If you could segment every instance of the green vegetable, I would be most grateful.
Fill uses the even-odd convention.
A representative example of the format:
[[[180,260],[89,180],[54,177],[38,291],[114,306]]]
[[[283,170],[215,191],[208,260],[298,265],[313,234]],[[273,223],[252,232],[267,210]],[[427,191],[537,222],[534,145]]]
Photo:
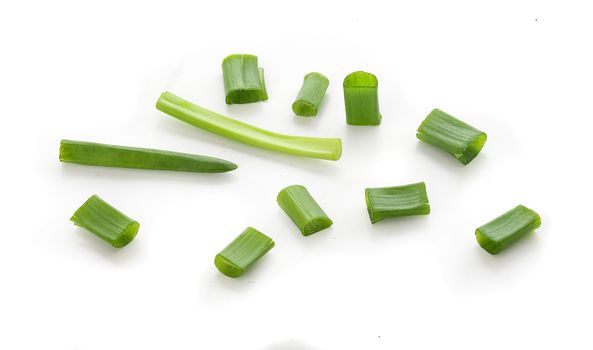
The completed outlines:
[[[81,227],[89,231],[117,248],[123,247],[133,240],[137,233],[139,228],[139,223],[119,211],[104,201],[96,195],[93,195],[74,213],[70,220],[76,225]]]
[[[350,74],[345,78],[343,84],[346,115],[347,123],[351,125],[380,125],[382,117],[379,110],[378,95],[378,81],[375,75],[362,71],[358,71]]]
[[[120,146],[80,141],[62,140],[60,144],[60,161],[85,165],[156,170],[166,170],[205,173],[218,173],[230,171],[237,168],[236,164],[218,158],[160,150]]]
[[[329,218],[312,197],[305,187],[298,185],[292,185],[281,190],[276,198],[279,205],[297,226],[303,235],[307,236],[329,227],[333,224],[332,220]]]
[[[317,72],[312,72],[305,75],[303,84],[297,96],[296,100],[292,105],[292,109],[297,116],[316,116],[329,84],[329,81],[327,77]]]
[[[487,136],[485,133],[473,127],[438,109],[434,109],[421,124],[417,131],[417,138],[442,149],[452,155],[463,164],[467,164],[473,160],[478,154],[486,142]]]
[[[223,60],[222,65],[225,92],[226,96],[225,101],[228,104],[242,104],[267,100],[268,98],[264,80],[264,73],[263,68],[258,67],[258,60],[257,56],[246,54],[233,54],[228,56]]]
[[[247,268],[273,248],[275,244],[272,239],[254,228],[248,227],[234,240],[215,257],[215,265],[220,272],[229,277],[238,277],[242,275]]]
[[[365,191],[366,204],[370,219],[373,224],[387,218],[414,215],[427,215],[431,212],[424,182],[401,186],[378,188],[367,188]]]
[[[169,92],[163,92],[157,102],[156,107],[167,114],[192,125],[239,142],[262,148],[285,153],[321,159],[336,160],[340,158],[342,150],[340,138],[320,138],[284,135],[275,133],[229,118],[193,104]]]
[[[541,226],[541,218],[536,212],[522,205],[518,206],[475,230],[476,238],[480,246],[489,253],[494,255],[497,254],[527,234]]]

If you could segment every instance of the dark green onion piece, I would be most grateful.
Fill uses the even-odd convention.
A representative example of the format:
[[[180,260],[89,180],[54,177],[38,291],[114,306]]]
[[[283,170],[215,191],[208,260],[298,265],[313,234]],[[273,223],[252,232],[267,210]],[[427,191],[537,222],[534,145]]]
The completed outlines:
[[[139,228],[139,223],[127,216],[104,201],[96,195],[93,195],[76,211],[70,219],[74,224],[91,232],[113,246],[117,248],[123,247],[133,240],[137,233]]]
[[[62,140],[60,144],[60,161],[85,165],[126,168],[178,171],[204,173],[216,173],[227,172],[236,169],[237,165],[228,161],[216,158],[199,155],[152,149],[129,147],[79,141],[66,140]]]
[[[346,115],[346,120],[349,125],[380,125],[382,117],[379,110],[378,95],[378,81],[375,75],[362,71],[358,71],[350,74],[345,78],[343,84]]]
[[[483,132],[461,121],[439,109],[434,109],[421,124],[417,131],[417,138],[435,146],[443,150],[452,155],[464,165],[472,161],[478,154],[486,142],[487,135]]]
[[[480,246],[489,253],[494,255],[497,254],[527,234],[541,226],[541,218],[536,212],[522,205],[521,204],[509,211],[475,230],[476,238]]]
[[[387,218],[414,215],[427,215],[431,212],[424,182],[401,186],[378,188],[367,188],[365,191],[366,204],[370,219],[373,224]]]
[[[275,244],[272,239],[254,228],[248,227],[234,240],[215,257],[215,265],[220,272],[229,277],[238,277],[242,275],[247,268],[273,248]]]
[[[297,226],[303,235],[307,236],[331,226],[333,222],[320,207],[310,194],[306,188],[300,185],[292,185],[281,190],[276,198],[279,205]]]
[[[317,72],[312,72],[305,75],[303,83],[295,101],[292,105],[292,109],[297,116],[316,116],[329,84],[329,81],[327,77]]]
[[[268,99],[267,93],[264,80],[264,73],[263,68],[258,67],[258,59],[256,55],[242,54],[233,54],[228,56],[223,60],[222,65],[225,92],[226,96],[225,101],[228,104],[242,104],[263,101]]]

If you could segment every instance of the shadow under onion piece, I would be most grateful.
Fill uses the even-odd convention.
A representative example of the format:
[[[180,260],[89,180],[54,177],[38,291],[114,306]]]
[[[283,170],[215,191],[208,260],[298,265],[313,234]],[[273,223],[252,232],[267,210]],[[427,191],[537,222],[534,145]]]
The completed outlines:
[[[96,195],[93,195],[76,211],[70,219],[74,224],[91,232],[113,246],[119,248],[124,246],[134,239],[139,229],[140,224],[113,207]]]
[[[424,182],[401,186],[377,188],[367,188],[365,191],[366,204],[370,219],[372,224],[387,218],[415,215],[427,215],[431,212]]]
[[[237,168],[236,164],[228,161],[212,157],[161,150],[121,146],[79,141],[61,140],[59,161],[84,165],[153,170],[160,170],[202,173],[219,173],[231,171]]]
[[[295,101],[292,105],[292,109],[297,116],[316,116],[329,84],[329,81],[327,77],[317,72],[312,72],[305,75],[303,83]]]
[[[476,238],[480,246],[489,253],[494,255],[500,252],[529,233],[541,226],[541,218],[536,212],[522,205],[518,206],[505,213],[475,230]]]
[[[338,160],[343,152],[340,138],[322,138],[284,135],[268,131],[224,116],[191,103],[169,92],[163,92],[157,102],[156,108],[171,116],[194,126],[230,139],[257,147],[284,153],[314,158],[330,160]]]
[[[378,95],[378,81],[375,75],[362,71],[358,71],[350,74],[345,78],[343,84],[346,115],[346,120],[349,125],[368,126],[375,126],[380,124],[382,117],[379,110]]]
[[[228,104],[242,104],[263,101],[268,99],[267,91],[265,85],[263,68],[258,66],[258,59],[256,55],[242,54],[233,54],[228,56],[223,60],[222,65],[225,93],[226,94],[225,101]]]
[[[306,188],[300,185],[293,185],[287,187],[280,191],[277,197],[277,201],[279,205],[301,231],[302,235],[307,236],[322,230],[332,225],[332,221],[315,201]]]
[[[465,165],[472,161],[482,149],[487,139],[487,135],[483,132],[450,115],[439,109],[434,109],[421,124],[417,130],[417,138],[435,146],[445,151],[453,156]]]
[[[214,264],[220,272],[229,277],[238,277],[242,275],[247,268],[273,248],[275,244],[272,239],[254,228],[248,227],[234,240],[219,253],[215,258]]]

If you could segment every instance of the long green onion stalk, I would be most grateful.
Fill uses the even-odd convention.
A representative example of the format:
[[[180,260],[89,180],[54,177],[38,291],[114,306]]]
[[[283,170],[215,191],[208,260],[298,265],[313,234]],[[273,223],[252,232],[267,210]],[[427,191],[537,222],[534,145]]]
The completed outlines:
[[[333,222],[321,208],[309,193],[306,188],[300,185],[293,185],[287,187],[280,191],[277,197],[277,201],[279,205],[296,225],[304,236],[310,235],[331,226]]]
[[[365,191],[365,196],[367,208],[370,219],[372,224],[387,218],[415,215],[428,215],[430,212],[430,207],[426,191],[426,187],[424,182],[401,186],[378,188],[367,188]]]
[[[476,238],[480,246],[489,253],[494,255],[497,254],[529,233],[541,226],[541,218],[536,212],[522,205],[518,206],[505,213],[475,230]]]
[[[350,74],[345,78],[343,84],[346,115],[346,120],[349,125],[370,125],[372,126],[381,124],[382,117],[379,110],[378,93],[378,81],[375,75],[362,71],[358,71]]]
[[[228,104],[242,104],[267,100],[268,98],[264,80],[264,70],[258,66],[258,59],[256,55],[242,54],[233,54],[228,56],[223,60],[222,65],[225,92],[226,96],[225,101]]]
[[[295,101],[292,105],[292,109],[297,116],[316,116],[329,84],[328,78],[322,74],[316,72],[312,72],[305,75],[303,83]]]
[[[276,245],[272,239],[254,228],[248,227],[234,240],[218,254],[216,255],[214,263],[218,270],[225,275],[229,277],[239,277],[256,261]]]

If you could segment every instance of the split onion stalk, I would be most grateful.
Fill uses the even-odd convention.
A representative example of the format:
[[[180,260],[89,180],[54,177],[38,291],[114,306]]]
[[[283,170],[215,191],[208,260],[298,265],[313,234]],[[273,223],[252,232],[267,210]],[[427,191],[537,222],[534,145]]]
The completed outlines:
[[[305,187],[298,185],[293,185],[287,187],[280,191],[277,197],[277,201],[279,205],[295,224],[304,236],[308,236],[331,226],[333,223],[332,221],[313,198]]]
[[[234,240],[219,253],[216,255],[214,263],[218,270],[226,276],[235,278],[241,276],[247,268],[273,248],[275,244],[272,239],[254,228],[248,227]]]
[[[237,168],[236,164],[228,161],[212,157],[161,150],[121,146],[81,141],[61,140],[59,157],[60,161],[85,165],[126,168],[191,172],[202,173],[219,173],[231,171]]]
[[[321,138],[283,135],[268,131],[230,118],[211,111],[191,103],[169,92],[163,92],[157,102],[156,108],[171,116],[194,126],[230,139],[257,147],[290,154],[329,160],[338,160],[343,152],[340,138]]]
[[[362,71],[358,71],[350,74],[344,79],[343,84],[346,115],[346,120],[349,125],[368,125],[375,126],[381,123],[382,117],[379,110],[378,95],[378,81],[375,75]]]
[[[472,161],[476,157],[483,147],[487,139],[487,135],[483,132],[450,115],[439,109],[434,109],[421,124],[417,131],[417,138],[435,146],[445,151],[453,156],[465,165]]]
[[[536,212],[522,205],[518,206],[505,213],[475,230],[476,238],[480,246],[489,253],[494,255],[497,254],[529,233],[541,226],[541,218]]]
[[[265,85],[263,68],[258,66],[258,59],[256,55],[242,54],[233,54],[228,56],[223,60],[222,65],[225,92],[226,96],[225,101],[228,104],[242,104],[263,101],[268,99],[267,91]]]
[[[367,188],[365,191],[365,196],[367,208],[370,219],[372,224],[387,218],[415,215],[428,215],[430,212],[430,207],[426,191],[426,187],[424,182],[401,186],[377,188]]]
[[[138,222],[130,218],[103,200],[98,195],[93,195],[74,213],[70,220],[76,225],[85,229],[117,248],[123,247],[133,240],[137,233],[140,226]]]
[[[322,74],[316,72],[312,72],[305,75],[303,83],[295,101],[292,105],[292,109],[297,116],[316,116],[329,84],[328,78]]]

